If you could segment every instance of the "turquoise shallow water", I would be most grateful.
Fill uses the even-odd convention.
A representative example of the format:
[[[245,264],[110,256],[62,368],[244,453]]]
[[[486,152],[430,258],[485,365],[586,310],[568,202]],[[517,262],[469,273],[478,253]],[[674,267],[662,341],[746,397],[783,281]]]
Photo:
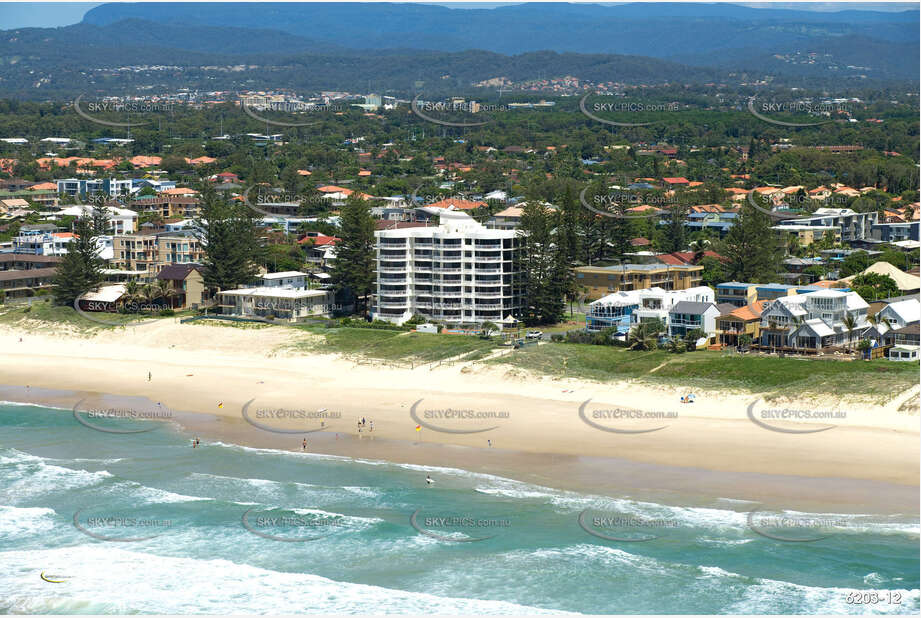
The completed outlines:
[[[187,437],[165,423],[144,434],[117,435],[95,431],[77,423],[70,411],[0,403],[0,613],[190,613],[277,612],[519,614],[523,612],[636,613],[919,613],[919,523],[911,517],[786,513],[748,515],[753,505],[717,498],[711,505],[690,507],[568,492],[455,469],[407,465],[207,443],[191,450]],[[848,604],[848,592],[877,593],[877,603]],[[128,427],[120,421],[103,421],[110,426]]]

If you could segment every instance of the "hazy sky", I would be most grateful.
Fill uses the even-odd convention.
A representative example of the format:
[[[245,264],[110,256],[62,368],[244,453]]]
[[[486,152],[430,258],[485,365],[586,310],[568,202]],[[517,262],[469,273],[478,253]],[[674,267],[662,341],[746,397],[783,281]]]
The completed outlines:
[[[70,25],[80,22],[85,12],[102,3],[98,2],[0,2],[0,29],[4,30],[25,27],[53,27]],[[848,9],[866,9],[884,11],[909,10],[919,5],[912,3],[883,3],[859,2],[853,3],[831,2],[809,3],[783,2],[774,3],[766,2],[739,2],[739,4],[755,7],[774,6],[780,8],[797,8],[803,10],[830,11]],[[492,2],[477,3],[473,2],[425,2],[459,9],[476,7],[487,8],[516,3]],[[619,4],[599,2],[597,4]]]

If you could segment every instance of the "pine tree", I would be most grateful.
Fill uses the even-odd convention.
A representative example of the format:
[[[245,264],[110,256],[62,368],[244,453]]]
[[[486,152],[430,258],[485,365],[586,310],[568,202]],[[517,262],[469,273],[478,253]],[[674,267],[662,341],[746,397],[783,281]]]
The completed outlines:
[[[103,262],[98,256],[92,219],[86,215],[74,221],[74,240],[69,243],[67,252],[58,266],[54,279],[55,288],[54,293],[56,303],[63,305],[72,305],[78,297],[96,287],[102,280],[101,268]]]
[[[782,257],[782,252],[776,232],[771,229],[772,219],[768,214],[755,208],[751,204],[744,202],[736,222],[729,231],[724,241],[724,254],[728,261],[725,266],[727,276],[732,280],[756,283],[766,283],[775,278],[779,270]]]
[[[196,222],[196,233],[204,249],[203,276],[206,287],[218,290],[234,289],[242,285],[250,283],[258,272],[258,265],[262,260],[265,252],[255,220],[255,213],[241,204],[229,204],[220,199],[209,185],[202,192],[200,217]]]
[[[109,222],[108,209],[105,204],[106,198],[102,195],[96,195],[94,199],[90,215],[94,234],[99,235],[107,234],[109,227]]]
[[[531,325],[554,323],[562,319],[564,308],[563,296],[567,292],[566,271],[571,271],[570,265],[563,260],[554,236],[554,218],[546,207],[541,202],[531,201],[525,205],[521,218],[519,229],[519,236],[521,240],[521,252],[517,269],[522,273],[523,285],[523,298],[522,318],[526,324]]]
[[[687,231],[685,227],[688,211],[688,207],[680,204],[675,204],[669,208],[668,221],[663,231],[663,235],[662,239],[663,245],[661,249],[667,253],[682,251],[687,248]]]
[[[581,257],[579,226],[581,206],[574,195],[571,187],[567,185],[562,196],[557,221],[556,245],[559,264],[565,267],[564,271],[561,275],[563,291],[567,300],[574,301],[578,293],[578,287],[572,267]]]
[[[353,194],[349,198],[341,210],[340,236],[341,240],[336,244],[335,259],[331,274],[332,281],[337,290],[350,292],[357,300],[356,311],[363,312],[367,310],[368,298],[374,291],[376,282],[375,263],[375,225],[371,215],[369,203]]]

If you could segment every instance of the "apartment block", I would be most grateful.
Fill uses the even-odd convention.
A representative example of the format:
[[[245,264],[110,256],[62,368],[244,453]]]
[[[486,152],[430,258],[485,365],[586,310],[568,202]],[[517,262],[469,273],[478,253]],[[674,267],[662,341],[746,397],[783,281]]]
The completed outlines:
[[[819,208],[811,215],[807,217],[783,220],[773,228],[782,231],[787,227],[792,226],[816,228],[838,228],[840,235],[840,240],[846,242],[857,240],[864,240],[870,238],[872,226],[878,223],[878,212],[874,211],[859,213],[847,208]]]
[[[442,209],[431,209],[438,211],[441,223],[438,227],[407,228],[377,231],[377,293],[372,313],[375,318],[400,324],[419,313],[429,319],[452,324],[472,324],[490,321],[500,324],[508,316],[519,318],[521,309],[520,273],[516,269],[520,241],[514,231],[488,229],[464,213]]]
[[[151,234],[117,235],[113,237],[113,256],[111,264],[113,268],[124,270],[144,271],[148,273],[147,279],[155,278],[165,265],[200,263],[205,255],[197,236],[187,233],[160,233]]]
[[[583,266],[575,269],[577,284],[587,289],[590,298],[601,298],[613,292],[649,289],[656,287],[666,290],[684,290],[699,286],[701,282],[703,266],[687,264],[681,265],[657,264],[623,264],[611,266]]]

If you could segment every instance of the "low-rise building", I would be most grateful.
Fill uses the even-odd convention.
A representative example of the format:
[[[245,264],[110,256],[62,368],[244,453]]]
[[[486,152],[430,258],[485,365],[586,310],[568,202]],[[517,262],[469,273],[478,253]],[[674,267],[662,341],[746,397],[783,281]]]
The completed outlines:
[[[304,289],[262,286],[264,287],[248,288],[222,291],[218,293],[218,304],[223,314],[241,317],[252,317],[292,322],[314,317],[330,317],[335,310],[335,295],[333,291],[320,289]]]
[[[740,346],[740,338],[747,336],[750,342],[758,342],[760,335],[760,323],[761,315],[764,305],[764,301],[756,301],[748,305],[738,307],[731,311],[722,314],[716,318],[716,327],[717,343],[727,346]]]
[[[688,264],[675,265],[665,264],[635,264],[631,263],[609,266],[582,266],[575,269],[577,283],[586,289],[590,298],[600,298],[613,292],[649,289],[656,287],[668,290],[684,290],[699,286],[704,266]]]
[[[705,285],[681,290],[666,290],[662,288],[656,287],[639,291],[639,306],[632,312],[631,323],[635,325],[644,322],[659,320],[668,328],[670,312],[677,303],[681,302],[706,303],[714,303],[715,295],[712,289]]]
[[[296,271],[284,271],[282,272],[268,273],[262,274],[257,276],[263,287],[287,288],[292,289],[303,289],[307,287],[306,281],[307,277],[307,273]]]
[[[173,305],[177,308],[190,308],[195,309],[208,305],[211,300],[211,295],[204,282],[202,266],[197,264],[173,264],[162,267],[156,277],[157,281],[166,281],[173,291]]]
[[[678,301],[670,310],[668,316],[668,336],[682,338],[695,330],[703,331],[705,337],[710,338],[716,333],[716,319],[721,314],[716,304],[711,302]]]
[[[721,283],[716,285],[715,297],[717,303],[728,303],[740,307],[748,306],[757,300],[757,294],[756,292],[757,284],[731,281]]]
[[[22,298],[32,296],[40,290],[53,288],[53,280],[56,274],[60,258],[51,256],[8,253],[1,253],[0,258],[0,288],[4,293],[6,299]]]
[[[173,232],[146,234],[119,235],[113,236],[113,256],[111,266],[116,269],[145,271],[149,273],[147,280],[153,280],[163,267],[173,264],[200,264],[205,256],[198,237],[191,233]]]
[[[878,222],[878,214],[877,210],[859,213],[847,208],[819,208],[811,216],[782,220],[774,229],[789,226],[806,226],[816,228],[823,228],[834,227],[840,230],[840,240],[846,242],[870,238],[871,227]]]
[[[826,289],[809,293],[780,297],[766,305],[761,315],[761,345],[765,347],[798,350],[820,350],[825,348],[849,346],[858,342],[869,326],[867,319],[868,304],[855,292]],[[847,315],[853,320],[852,328],[848,328]]]

